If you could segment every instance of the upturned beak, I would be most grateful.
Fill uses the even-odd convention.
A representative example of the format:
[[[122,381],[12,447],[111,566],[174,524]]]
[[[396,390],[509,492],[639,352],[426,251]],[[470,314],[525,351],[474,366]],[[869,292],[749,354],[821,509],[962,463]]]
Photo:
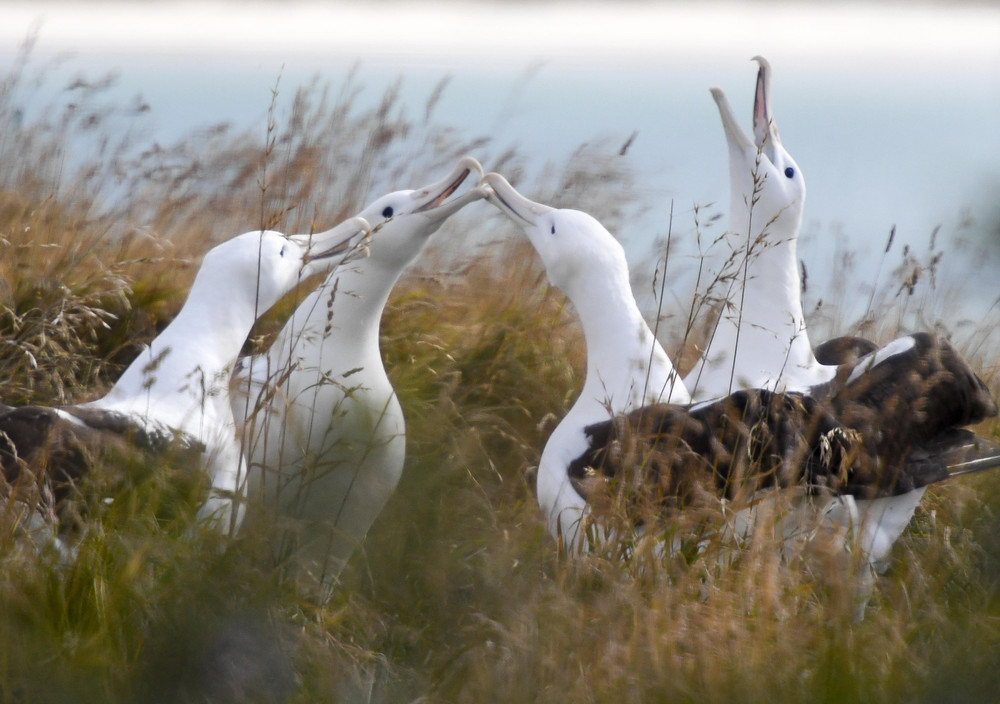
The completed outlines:
[[[753,118],[753,125],[756,147],[767,154],[770,159],[774,160],[773,147],[780,144],[780,139],[771,108],[770,97],[771,68],[769,62],[760,55],[753,58],[759,65],[756,85]]]
[[[717,105],[730,149],[745,153],[750,152],[757,153],[757,146],[746,134],[740,126],[724,93],[721,88],[713,87],[711,93]]]

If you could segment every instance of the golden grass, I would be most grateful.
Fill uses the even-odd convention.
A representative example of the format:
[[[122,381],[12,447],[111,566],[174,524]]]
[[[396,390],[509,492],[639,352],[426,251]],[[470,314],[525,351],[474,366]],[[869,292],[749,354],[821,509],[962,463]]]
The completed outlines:
[[[449,221],[436,237],[438,258],[430,255],[396,287],[383,320],[383,354],[407,417],[408,455],[403,480],[328,604],[319,607],[279,580],[250,531],[228,544],[193,523],[197,502],[154,473],[107,505],[98,501],[75,561],[29,549],[15,530],[0,534],[0,701],[63,702],[329,701],[552,702],[991,701],[1000,684],[995,648],[1000,639],[999,486],[989,474],[933,487],[878,583],[863,622],[854,624],[851,586],[821,560],[781,562],[765,533],[737,553],[716,540],[701,553],[657,558],[640,542],[629,562],[599,553],[567,562],[545,532],[534,498],[533,467],[551,429],[579,392],[584,361],[581,332],[562,295],[550,289],[529,246],[476,205]],[[466,151],[509,173],[523,172],[520,157],[432,122],[433,95],[423,121],[407,119],[392,91],[371,111],[355,108],[353,83],[333,98],[319,85],[302,88],[286,121],[255,138],[220,129],[162,149],[97,151],[95,176],[65,174],[47,155],[65,153],[80,131],[63,121],[15,128],[10,121],[17,97],[8,83],[0,98],[1,155],[7,163],[38,162],[39,169],[0,175],[0,324],[5,402],[83,400],[96,396],[180,305],[201,253],[219,239],[263,225],[297,232],[327,226],[379,193],[422,182]],[[587,202],[610,224],[621,215],[621,190],[606,198],[610,183],[628,183],[627,169],[599,147],[590,147],[543,175],[545,197],[564,206]],[[101,207],[116,168],[127,184],[112,207]],[[898,313],[902,269],[880,307]],[[458,257],[453,243],[494,242]],[[262,339],[281,321],[276,315],[257,327]],[[997,363],[995,353],[978,346],[984,368]],[[665,321],[687,320],[687,310],[669,310]]]

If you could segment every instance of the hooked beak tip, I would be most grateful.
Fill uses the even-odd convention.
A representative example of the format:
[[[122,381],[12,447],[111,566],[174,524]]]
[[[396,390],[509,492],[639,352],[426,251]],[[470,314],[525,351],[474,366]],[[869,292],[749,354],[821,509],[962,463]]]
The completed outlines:
[[[307,249],[301,260],[305,264],[341,256],[345,257],[350,256],[353,251],[360,249],[366,249],[372,234],[372,229],[370,225],[364,218],[354,217],[337,226],[336,230],[348,232],[347,236],[330,247],[314,253],[311,236],[307,245]]]

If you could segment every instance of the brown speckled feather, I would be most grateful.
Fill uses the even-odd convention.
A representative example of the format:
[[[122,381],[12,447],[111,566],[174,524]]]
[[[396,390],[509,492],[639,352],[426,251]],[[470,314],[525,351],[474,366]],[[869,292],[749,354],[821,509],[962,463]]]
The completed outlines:
[[[158,467],[172,466],[188,477],[184,482],[199,482],[205,445],[191,437],[175,433],[157,433],[136,424],[124,414],[88,408],[70,407],[59,409],[37,406],[0,408],[0,464],[5,482],[16,498],[32,505],[47,504],[46,510],[60,517],[63,530],[69,529],[70,517],[79,518],[80,506],[70,509],[82,484],[107,497]],[[62,415],[73,415],[79,422]]]
[[[897,495],[950,477],[950,467],[977,457],[994,458],[1000,466],[1000,448],[961,429],[998,413],[985,385],[946,339],[919,333],[903,340],[892,354],[870,355],[853,365],[842,366],[835,380],[807,394],[744,390],[718,401],[692,406],[656,404],[584,428],[590,448],[570,464],[568,472],[575,489],[587,499],[612,484],[632,503],[641,499],[662,506],[683,507],[709,501],[747,496],[764,487],[798,485],[866,498]]]

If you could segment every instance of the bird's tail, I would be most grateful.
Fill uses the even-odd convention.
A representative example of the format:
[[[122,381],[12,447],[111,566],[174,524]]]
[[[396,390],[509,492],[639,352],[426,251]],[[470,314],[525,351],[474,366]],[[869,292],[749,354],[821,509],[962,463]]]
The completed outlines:
[[[1000,468],[1000,444],[975,436],[971,431],[963,430],[950,433],[950,440],[946,446],[942,444],[939,456],[943,463],[947,466],[949,478],[997,468]]]
[[[954,429],[938,436],[912,453],[908,459],[908,465],[929,467],[934,470],[925,474],[922,481],[917,480],[915,485],[920,486],[945,480],[955,477],[996,468],[1000,468],[1000,444],[977,436],[968,429]]]

